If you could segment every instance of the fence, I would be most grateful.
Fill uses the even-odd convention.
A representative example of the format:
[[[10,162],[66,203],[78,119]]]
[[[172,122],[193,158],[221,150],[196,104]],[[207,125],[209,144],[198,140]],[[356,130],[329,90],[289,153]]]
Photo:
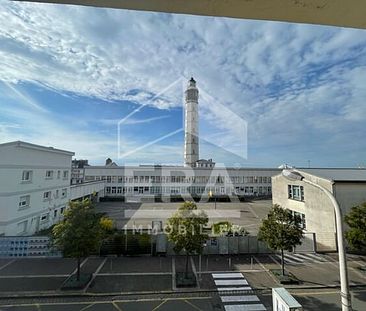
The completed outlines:
[[[116,236],[112,239],[109,239],[103,243],[100,253],[102,255],[107,255],[111,254],[120,255],[141,255],[145,254],[156,255],[160,254],[169,255],[175,255],[174,249],[174,244],[168,240],[165,234],[150,235],[142,233],[144,234],[121,234]],[[258,240],[256,236],[225,236],[221,237],[210,237],[203,249],[203,254],[223,254],[244,254],[273,253],[273,251],[264,243]]]
[[[60,257],[61,253],[55,250],[50,247],[50,241],[49,237],[45,236],[26,236],[22,237],[12,236],[6,237],[0,237],[0,257],[4,258],[23,257]]]

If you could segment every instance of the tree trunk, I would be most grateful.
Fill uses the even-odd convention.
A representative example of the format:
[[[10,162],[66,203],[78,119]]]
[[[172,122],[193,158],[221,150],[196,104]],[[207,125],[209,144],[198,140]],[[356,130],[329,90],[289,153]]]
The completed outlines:
[[[80,281],[80,261],[81,261],[79,256],[77,259],[77,281]]]
[[[185,278],[188,278],[188,269],[189,255],[190,254],[186,253],[186,261],[185,274]]]
[[[285,274],[285,270],[284,257],[284,252],[282,248],[281,251],[281,260],[282,276],[286,275]]]

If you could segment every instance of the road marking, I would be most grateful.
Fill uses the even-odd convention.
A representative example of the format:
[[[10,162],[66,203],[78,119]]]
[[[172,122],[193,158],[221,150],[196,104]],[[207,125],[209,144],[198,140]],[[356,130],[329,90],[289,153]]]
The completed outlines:
[[[249,286],[245,286],[247,287],[222,287],[218,288],[218,291],[243,291],[241,290],[248,291],[253,289]]]
[[[95,303],[90,303],[92,304],[88,305],[78,311],[82,311],[86,310],[91,307],[95,305]]]
[[[240,285],[248,285],[248,282],[244,279],[231,279],[229,280],[214,280],[215,284],[218,286],[222,286],[229,285],[227,286]]]
[[[68,277],[71,275],[67,274],[59,275],[55,274],[57,275],[4,275],[0,276],[0,279],[9,279],[26,278],[47,278],[58,277],[56,278],[64,277]]]
[[[255,295],[249,295],[245,296],[241,295],[243,296],[222,296],[220,297],[223,303],[224,302],[255,302],[259,301],[259,298]]]
[[[243,273],[215,273],[211,275],[213,276],[213,278],[219,279],[221,278],[225,279],[230,278],[243,278],[245,277],[241,274]]]
[[[0,271],[11,264],[17,260],[15,259],[12,260],[0,267]]]
[[[87,262],[88,258],[86,258],[81,262],[80,267],[80,271],[82,267],[86,262]],[[72,275],[77,273],[77,268],[70,274],[68,275],[71,276],[72,276]]]
[[[289,255],[285,254],[284,255],[285,263],[287,260],[287,262],[295,264],[304,263],[304,260],[299,258],[295,258],[292,256],[290,257]],[[278,256],[280,257],[279,254]]]
[[[204,311],[198,307],[190,302],[186,299],[183,300],[194,308],[199,311]]]
[[[166,298],[165,300],[158,305],[158,306],[151,310],[153,311],[158,310],[161,306],[167,302]]]
[[[102,268],[107,260],[107,258],[104,258],[104,259],[101,264],[97,267],[96,271],[93,273],[91,278],[83,290],[85,293],[89,287],[94,280],[98,274],[99,272]]]
[[[321,256],[317,254],[309,254],[311,253],[307,254],[306,255],[314,258],[323,262],[327,262],[328,260],[324,257]]]
[[[266,309],[264,305],[262,304],[250,304],[244,305],[240,304],[242,305],[226,305],[224,306],[226,311],[265,311]]]
[[[163,301],[159,298],[144,298],[142,299],[120,299],[105,301],[106,300],[95,301],[92,303],[97,304],[102,304],[109,303],[113,304],[114,302],[117,303],[141,302]],[[63,302],[59,302],[47,303],[49,302],[41,303],[38,305],[42,306],[46,306],[59,305],[63,306],[68,305],[77,305],[90,304],[90,300],[85,300],[87,301],[79,301]],[[191,297],[187,297],[181,298],[177,297],[173,298],[165,298],[164,300],[168,301],[183,300],[189,299],[192,300],[207,300],[213,298],[210,296],[196,297],[192,296]],[[17,304],[12,304],[0,305],[0,308],[9,307],[13,307],[17,306],[24,307],[31,306],[35,306],[38,304],[31,303],[21,303]]]
[[[114,300],[112,303],[112,304],[118,311],[122,311],[122,310],[117,304]]]

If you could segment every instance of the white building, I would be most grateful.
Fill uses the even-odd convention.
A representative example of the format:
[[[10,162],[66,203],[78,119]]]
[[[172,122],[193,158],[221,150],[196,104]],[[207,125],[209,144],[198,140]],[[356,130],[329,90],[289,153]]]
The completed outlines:
[[[85,182],[98,181],[105,181],[105,197],[136,198],[152,198],[167,199],[180,197],[188,199],[192,197],[196,198],[207,197],[210,191],[217,197],[262,197],[271,196],[271,177],[278,174],[279,170],[272,168],[237,168],[170,166],[149,166],[145,165],[137,166],[89,166],[85,167]]]
[[[47,228],[60,220],[69,200],[75,200],[93,195],[98,199],[104,193],[104,182],[87,183],[70,186],[71,163],[73,152],[17,141],[0,144],[0,235],[29,235]]]
[[[48,227],[58,221],[66,206],[69,199],[71,160],[74,153],[72,152],[17,141],[0,145],[0,235],[26,235]]]
[[[273,204],[278,204],[282,207],[288,209],[302,217],[304,229],[309,239],[312,235],[315,251],[337,251],[335,216],[334,209],[328,197],[319,189],[302,181],[291,181],[280,174],[272,178],[272,188]],[[341,208],[343,216],[350,211],[351,207],[355,206],[366,201],[366,169],[336,168],[308,168],[304,169],[294,169],[307,179],[327,189],[333,194]]]

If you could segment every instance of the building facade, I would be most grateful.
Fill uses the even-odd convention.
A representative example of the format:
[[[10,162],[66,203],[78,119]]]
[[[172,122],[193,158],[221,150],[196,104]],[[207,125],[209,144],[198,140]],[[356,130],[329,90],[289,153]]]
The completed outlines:
[[[83,183],[84,179],[84,167],[89,165],[88,162],[88,160],[81,160],[73,159],[72,162],[71,180],[71,184],[78,184]]]
[[[73,152],[35,145],[18,141],[2,144],[0,146],[0,231],[0,235],[27,235],[48,227],[59,220],[69,200],[70,190],[71,158],[74,154]]]
[[[284,208],[288,209],[293,213],[301,217],[303,226],[306,233],[314,235],[314,243],[316,251],[333,251],[337,250],[336,234],[335,215],[334,209],[328,197],[319,189],[302,181],[291,181],[280,174],[272,177],[272,196],[273,204],[277,204]],[[351,207],[355,206],[366,201],[366,169],[343,169],[309,168],[307,169],[295,169],[306,179],[311,181],[325,188],[333,194],[341,208],[343,216],[350,211]]]
[[[69,201],[92,197],[97,200],[104,195],[104,182],[84,183],[70,186],[71,166],[73,152],[17,141],[0,144],[0,236],[26,236],[47,228],[60,221]]]
[[[91,166],[85,167],[85,182],[98,181],[105,181],[105,196],[108,197],[132,198],[136,199],[141,198],[160,198],[167,199],[175,197],[190,198],[202,198],[207,197],[210,191],[217,197],[240,197],[271,196],[271,177],[279,173],[279,169],[253,168],[228,168],[173,166],[115,166]]]

